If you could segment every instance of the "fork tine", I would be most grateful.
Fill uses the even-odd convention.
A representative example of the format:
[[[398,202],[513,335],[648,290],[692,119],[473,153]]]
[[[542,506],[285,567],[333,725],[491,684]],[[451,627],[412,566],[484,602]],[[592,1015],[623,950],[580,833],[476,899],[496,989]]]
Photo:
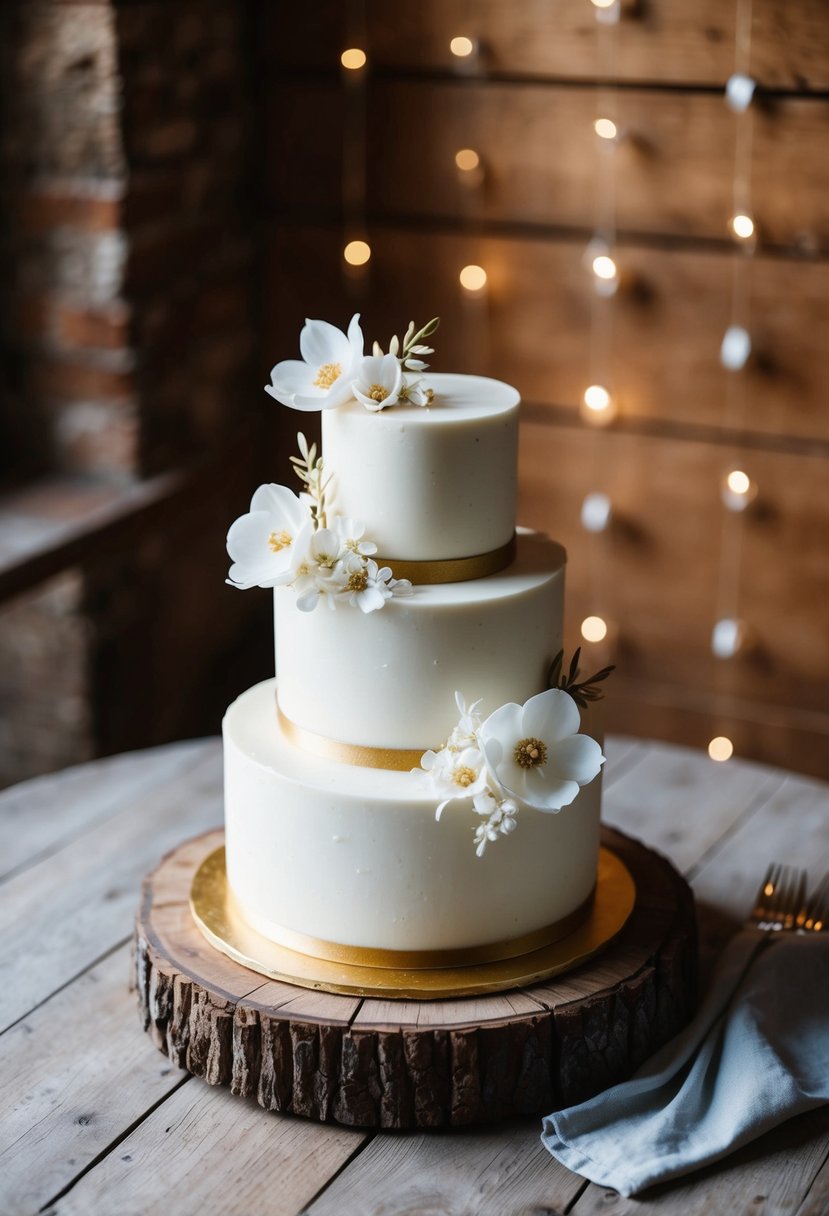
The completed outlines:
[[[808,900],[806,904],[802,921],[802,927],[807,931],[819,932],[829,929],[829,874],[826,874]]]
[[[806,874],[801,868],[778,863],[771,863],[757,893],[750,918],[752,922],[768,929],[792,929],[805,923]],[[825,897],[829,900],[829,880]]]
[[[755,896],[754,903],[751,913],[751,919],[757,922],[768,920],[767,913],[769,905],[769,898],[774,892],[776,884],[776,875],[777,867],[776,863],[770,863],[765,875],[760,884]]]

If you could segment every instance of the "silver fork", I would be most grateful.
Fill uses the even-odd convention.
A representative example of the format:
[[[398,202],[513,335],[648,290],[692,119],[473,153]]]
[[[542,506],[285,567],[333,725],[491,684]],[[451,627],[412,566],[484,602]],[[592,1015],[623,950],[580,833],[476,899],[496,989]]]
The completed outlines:
[[[801,912],[797,918],[797,927],[800,932],[820,932],[829,930],[829,873],[827,873],[807,900]]]
[[[762,930],[771,932],[793,930],[806,923],[806,872],[802,868],[772,862],[758,889],[748,923]],[[826,877],[827,893],[829,897],[829,876]]]

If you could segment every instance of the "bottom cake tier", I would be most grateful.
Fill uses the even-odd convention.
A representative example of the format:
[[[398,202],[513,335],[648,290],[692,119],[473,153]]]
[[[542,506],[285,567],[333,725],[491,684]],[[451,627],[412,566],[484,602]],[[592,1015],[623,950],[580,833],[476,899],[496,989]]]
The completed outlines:
[[[472,840],[478,818],[467,799],[449,803],[439,823],[435,817],[436,799],[425,773],[390,771],[342,764],[305,753],[284,739],[276,715],[276,680],[269,680],[246,691],[228,710],[223,724],[227,879],[239,913],[260,933],[283,946],[322,958],[350,961],[354,949],[376,952],[364,961],[386,965],[435,966],[507,958],[551,942],[571,931],[588,910],[596,880],[599,841],[600,777],[582,790],[573,804],[552,815],[526,808],[519,812],[517,829],[477,856]]]

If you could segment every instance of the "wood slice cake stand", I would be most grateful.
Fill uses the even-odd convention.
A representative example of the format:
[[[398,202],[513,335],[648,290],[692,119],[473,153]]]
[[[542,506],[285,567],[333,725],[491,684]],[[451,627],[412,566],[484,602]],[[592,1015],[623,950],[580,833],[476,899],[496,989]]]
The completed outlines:
[[[135,980],[145,1029],[171,1061],[213,1084],[227,1084],[234,1094],[255,1097],[264,1108],[352,1126],[391,1128],[446,1127],[549,1112],[580,1101],[625,1078],[684,1025],[693,1011],[696,975],[696,934],[693,897],[688,886],[664,858],[615,830],[603,829],[603,844],[620,858],[636,882],[636,904],[622,932],[596,957],[564,975],[531,986],[493,994],[438,1000],[395,1000],[334,994],[269,979],[231,960],[210,945],[193,922],[189,902],[192,879],[203,859],[223,842],[221,830],[191,840],[166,857],[145,880],[136,926]]]

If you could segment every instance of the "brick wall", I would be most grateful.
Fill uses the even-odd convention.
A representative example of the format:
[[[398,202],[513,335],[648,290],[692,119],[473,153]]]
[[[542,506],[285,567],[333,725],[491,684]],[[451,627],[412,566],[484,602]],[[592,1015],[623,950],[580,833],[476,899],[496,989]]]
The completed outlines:
[[[167,470],[192,471],[206,484],[209,504],[177,499],[148,535],[132,534],[124,551],[99,553],[91,538],[88,558],[47,589],[37,587],[0,609],[0,709],[9,719],[0,740],[0,781],[8,781],[97,754],[218,729],[222,703],[236,691],[234,672],[249,674],[251,647],[267,664],[266,610],[224,587],[224,532],[255,484],[256,434],[261,425],[261,360],[253,356],[257,308],[250,176],[254,169],[249,85],[250,11],[245,0],[154,0],[150,2],[12,0],[0,7],[0,207],[5,224],[0,291],[0,346],[4,354],[0,403],[0,488],[12,493],[35,478],[48,480],[51,509],[66,486],[68,513],[76,479],[124,488]],[[215,484],[197,472],[213,467]]]

